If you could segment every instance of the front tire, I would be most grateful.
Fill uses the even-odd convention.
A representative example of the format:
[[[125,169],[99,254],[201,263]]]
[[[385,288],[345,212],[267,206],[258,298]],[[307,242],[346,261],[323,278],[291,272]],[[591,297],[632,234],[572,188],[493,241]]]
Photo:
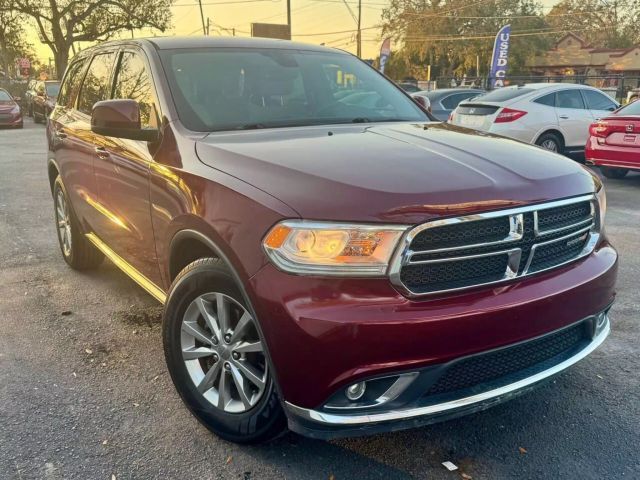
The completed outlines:
[[[563,154],[564,146],[562,140],[554,133],[549,132],[543,134],[537,139],[536,144],[542,148],[556,153]]]
[[[274,438],[286,429],[286,419],[278,398],[273,377],[259,329],[231,273],[220,259],[204,258],[189,264],[175,279],[168,295],[163,318],[163,339],[166,362],[173,382],[184,402],[195,417],[210,430],[223,439],[238,443],[258,443]]]
[[[82,232],[78,221],[73,211],[69,202],[68,197],[60,176],[57,176],[54,185],[53,193],[56,228],[59,244],[63,257],[67,264],[76,270],[86,270],[94,268],[100,265],[104,258],[103,254],[94,247],[86,238]]]
[[[605,167],[601,167],[601,171],[606,178],[613,179],[622,179],[628,174],[629,170],[623,168]]]

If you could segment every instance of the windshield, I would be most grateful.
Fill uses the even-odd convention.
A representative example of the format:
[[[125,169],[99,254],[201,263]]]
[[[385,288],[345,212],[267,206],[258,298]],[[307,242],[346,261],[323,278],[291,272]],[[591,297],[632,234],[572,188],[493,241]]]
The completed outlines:
[[[389,121],[430,121],[429,117],[409,98],[390,82],[356,57],[339,53],[323,53],[278,49],[181,49],[160,51],[180,119],[188,129],[199,131],[213,131],[345,123],[363,123]]]
[[[640,115],[640,100],[637,100],[625,106],[616,112],[617,115]]]
[[[58,94],[60,89],[60,83],[46,83],[45,85],[46,91],[48,96],[53,97],[57,97]]]
[[[2,90],[0,90],[0,101],[8,101],[12,100],[12,98],[6,91]]]

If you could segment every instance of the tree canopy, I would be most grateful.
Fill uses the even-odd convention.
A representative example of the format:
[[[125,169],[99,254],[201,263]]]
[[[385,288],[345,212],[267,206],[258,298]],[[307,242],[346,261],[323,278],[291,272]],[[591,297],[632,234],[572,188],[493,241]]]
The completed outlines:
[[[541,3],[530,0],[392,0],[382,15],[383,37],[391,36],[399,47],[391,56],[385,71],[392,77],[399,78],[410,76],[425,79],[427,65],[431,65],[432,78],[439,76],[487,76],[495,34],[504,25],[511,24],[512,36],[509,57],[509,73],[514,74],[525,73],[525,64],[528,59],[551,47],[553,43],[569,31],[573,31],[598,47],[616,48],[629,46],[640,41],[640,3],[636,0],[622,0],[606,2],[602,0],[564,0],[546,12]],[[479,60],[480,72],[476,72],[476,61]]]
[[[68,62],[71,48],[75,42],[92,41],[104,41],[123,31],[144,28],[150,28],[163,31],[169,27],[171,14],[170,9],[172,0],[2,0],[10,4],[10,9],[31,18],[37,28],[40,40],[51,48],[58,76],[62,76]]]
[[[24,16],[15,10],[3,9],[3,6],[8,3],[7,0],[0,0],[0,68],[5,74],[9,74],[17,58],[27,55],[30,50],[30,46],[26,40],[24,28]]]

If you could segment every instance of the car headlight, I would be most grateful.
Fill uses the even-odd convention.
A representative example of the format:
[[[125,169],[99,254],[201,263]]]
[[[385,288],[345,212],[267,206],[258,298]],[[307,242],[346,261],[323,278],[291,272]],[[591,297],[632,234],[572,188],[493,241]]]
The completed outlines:
[[[289,273],[350,276],[380,276],[385,275],[391,257],[402,235],[410,227],[394,225],[369,225],[303,221],[299,220],[288,220],[279,223],[272,228],[263,240],[263,246],[270,260],[279,268]]]
[[[599,207],[599,229],[602,230],[604,226],[605,217],[607,205],[605,188],[603,184],[600,184],[600,188],[597,190],[596,195]]]
[[[16,105],[12,108],[11,113],[14,114],[20,113],[20,107],[17,105]]]

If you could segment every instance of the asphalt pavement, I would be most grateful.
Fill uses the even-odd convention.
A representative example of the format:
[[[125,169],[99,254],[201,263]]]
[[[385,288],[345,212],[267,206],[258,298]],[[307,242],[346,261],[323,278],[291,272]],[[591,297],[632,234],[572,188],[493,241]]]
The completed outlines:
[[[525,396],[474,415],[420,429],[361,438],[326,442],[310,440],[291,434],[263,446],[239,446],[217,439],[196,421],[183,406],[169,379],[162,352],[159,305],[109,262],[92,273],[77,273],[66,266],[58,249],[53,218],[53,205],[47,180],[44,127],[27,121],[23,131],[0,130],[0,479],[333,479],[599,479],[640,478],[640,241],[640,174],[629,175],[625,180],[605,180],[608,196],[607,233],[621,254],[617,300],[611,313],[613,333],[600,349],[549,384]],[[441,463],[452,461],[460,469],[450,473]]]

